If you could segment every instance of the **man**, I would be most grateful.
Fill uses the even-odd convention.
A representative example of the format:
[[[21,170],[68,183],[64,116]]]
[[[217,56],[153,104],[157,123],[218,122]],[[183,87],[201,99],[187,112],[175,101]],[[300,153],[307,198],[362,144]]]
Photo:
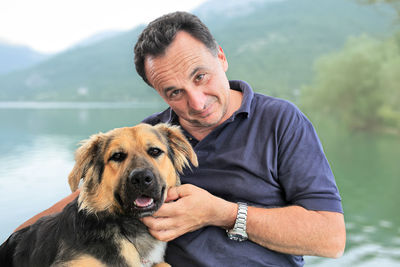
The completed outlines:
[[[163,122],[180,125],[194,148],[199,159],[199,168],[182,176],[183,185],[169,191],[169,200],[175,200],[166,204],[152,217],[143,218],[143,222],[148,226],[152,235],[161,240],[170,241],[167,252],[167,261],[176,266],[303,266],[302,255],[313,255],[336,258],[343,254],[345,243],[345,230],[340,199],[333,176],[317,136],[311,124],[299,110],[288,102],[254,93],[248,84],[240,81],[228,81],[226,74],[228,63],[222,48],[218,46],[205,25],[196,16],[182,12],[176,12],[162,17],[150,23],[140,36],[135,48],[135,62],[137,71],[148,84],[155,89],[171,108],[147,118],[144,122],[155,124]],[[231,239],[246,240],[241,242]]]
[[[199,160],[199,167],[185,173],[181,178],[183,185],[172,189],[168,192],[168,200],[153,217],[142,218],[153,236],[164,241],[169,241],[166,259],[172,266],[300,266],[304,264],[302,255],[313,255],[337,258],[343,253],[345,244],[345,230],[340,197],[331,171],[317,136],[310,122],[296,107],[286,101],[254,93],[247,83],[240,81],[228,81],[226,74],[228,63],[222,48],[218,46],[206,26],[194,15],[182,11],[163,16],[149,24],[140,36],[135,48],[135,62],[137,71],[146,82],[155,89],[171,108],[153,115],[143,121],[152,124],[167,122],[181,126],[195,150]],[[59,210],[75,197],[75,193],[23,225],[30,224],[39,217]]]

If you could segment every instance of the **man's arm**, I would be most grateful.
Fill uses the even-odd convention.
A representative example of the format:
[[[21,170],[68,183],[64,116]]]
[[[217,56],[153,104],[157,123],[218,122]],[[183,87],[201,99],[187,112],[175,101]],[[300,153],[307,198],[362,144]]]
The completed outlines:
[[[307,210],[299,206],[288,206],[290,207],[267,209],[252,207],[248,207],[248,215],[247,230],[250,240],[261,245],[273,250],[288,254],[303,255],[309,255],[336,258],[340,257],[344,252],[346,236],[343,214],[335,212],[319,211],[313,211]]]
[[[346,236],[343,216],[341,213],[320,211],[310,211],[298,206],[287,206],[289,207],[267,209],[263,208],[248,207],[247,232],[250,240],[260,245],[279,252],[298,255],[310,255],[335,258],[340,257],[344,251]],[[213,195],[202,189],[192,185],[187,184],[169,190],[167,200],[177,200],[173,202],[166,203],[151,217],[146,217],[142,220],[149,228],[151,234],[156,238],[163,241],[169,241],[185,233],[193,231],[208,225],[218,226],[227,229],[232,228],[236,219],[238,204],[226,201]]]
[[[16,229],[13,231],[17,231],[30,225],[34,223],[39,219],[42,217],[56,213],[62,211],[62,210],[66,205],[74,200],[79,194],[80,190],[78,188],[78,190],[58,202],[51,207],[36,215],[25,222]]]

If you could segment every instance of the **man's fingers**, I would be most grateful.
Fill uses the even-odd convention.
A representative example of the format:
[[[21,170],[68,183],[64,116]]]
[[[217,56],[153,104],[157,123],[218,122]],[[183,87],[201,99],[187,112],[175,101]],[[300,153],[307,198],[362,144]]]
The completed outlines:
[[[183,234],[182,230],[180,230],[180,228],[175,226],[173,219],[169,218],[157,218],[149,216],[150,217],[145,217],[141,219],[142,221],[149,229],[150,234],[157,239],[161,241],[167,242]]]
[[[178,189],[177,188],[179,187],[173,187],[169,189],[167,193],[167,197],[165,201],[165,202],[169,202],[177,200],[179,197]]]
[[[150,234],[155,238],[158,240],[165,242],[168,242],[176,238],[180,235],[175,232],[177,231],[171,230],[165,230],[157,231],[150,229],[149,230]]]
[[[190,184],[186,184],[170,188],[168,191],[167,197],[165,201],[165,202],[169,202],[174,201],[180,198],[191,195],[198,188]]]
[[[142,218],[142,222],[150,229],[155,231],[159,231],[177,228],[174,218],[164,217],[155,217],[150,216]]]
[[[162,205],[159,210],[152,215],[154,216],[142,218],[143,223],[148,227],[151,234],[157,239],[164,241],[168,241],[188,232],[193,231],[204,226],[207,221],[207,217],[204,218],[205,210],[204,206],[206,203],[206,206],[210,204],[210,194],[206,191],[190,184],[187,184],[169,189],[167,199],[172,202],[167,202]]]
[[[179,198],[183,198],[184,197],[192,194],[197,190],[201,189],[193,185],[189,184],[186,184],[176,187],[176,193],[177,193]]]
[[[165,203],[161,206],[159,210],[156,211],[153,215],[153,217],[173,217],[179,214],[179,204],[176,203],[178,202],[168,202],[170,203]]]

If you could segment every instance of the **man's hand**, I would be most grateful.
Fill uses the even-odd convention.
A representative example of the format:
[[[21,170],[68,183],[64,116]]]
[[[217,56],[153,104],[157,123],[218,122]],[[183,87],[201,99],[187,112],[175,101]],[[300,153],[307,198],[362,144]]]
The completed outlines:
[[[205,190],[190,184],[186,184],[181,186],[169,189],[166,201],[156,213],[152,216],[143,218],[142,221],[148,227],[150,232],[155,238],[166,242],[174,239],[188,232],[191,232],[208,225],[214,225],[227,228],[231,228],[235,222],[237,210],[237,204],[226,201],[211,194]]]

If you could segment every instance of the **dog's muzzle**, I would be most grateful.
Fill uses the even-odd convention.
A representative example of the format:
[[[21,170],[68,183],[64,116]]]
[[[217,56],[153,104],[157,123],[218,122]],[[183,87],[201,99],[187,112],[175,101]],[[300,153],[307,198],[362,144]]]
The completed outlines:
[[[135,169],[130,173],[128,182],[130,183],[141,192],[144,192],[154,184],[156,179],[154,175],[150,170],[146,169],[142,170],[143,169]],[[143,196],[139,196],[134,202],[134,205],[140,208],[143,208],[151,206],[154,202],[154,200],[151,196],[141,195]]]
[[[166,186],[165,181],[149,168],[136,168],[129,173],[122,191],[119,191],[118,195],[122,197],[118,200],[127,214],[131,214],[138,217],[141,217],[150,215],[160,208],[164,201],[164,197]]]

